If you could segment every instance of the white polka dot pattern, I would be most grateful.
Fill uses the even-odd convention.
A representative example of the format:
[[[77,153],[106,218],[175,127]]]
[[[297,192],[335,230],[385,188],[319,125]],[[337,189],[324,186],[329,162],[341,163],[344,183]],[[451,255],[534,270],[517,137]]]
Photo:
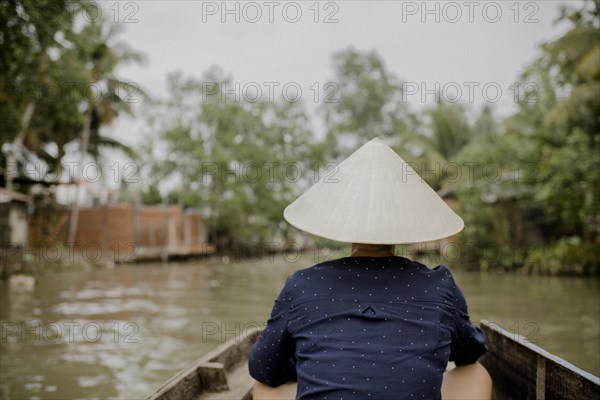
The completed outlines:
[[[348,257],[337,260],[328,261],[294,273],[290,276],[276,301],[266,328],[251,352],[249,363],[250,374],[256,379],[274,387],[289,381],[298,381],[298,399],[391,399],[396,400],[416,398],[439,399],[442,376],[449,359],[458,365],[472,363],[486,351],[485,338],[482,331],[471,323],[464,297],[447,268],[442,265],[431,270],[422,264],[400,257]]]

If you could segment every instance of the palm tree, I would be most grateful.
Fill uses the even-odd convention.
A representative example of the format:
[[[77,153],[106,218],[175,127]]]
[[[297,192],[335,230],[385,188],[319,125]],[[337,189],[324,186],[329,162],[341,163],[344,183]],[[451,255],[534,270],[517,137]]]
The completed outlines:
[[[592,136],[600,132],[600,120],[598,116],[600,112],[600,72],[600,0],[587,1],[587,8],[577,10],[563,9],[561,19],[570,21],[573,25],[567,33],[556,40],[544,45],[544,54],[539,61],[541,68],[550,70],[551,66],[558,66],[557,80],[559,84],[571,87],[570,93],[558,102],[548,115],[546,121],[546,125],[555,124],[569,129],[580,128],[587,132]]]
[[[120,43],[112,45],[111,41],[117,32],[114,25],[96,23],[87,25],[73,40],[79,45],[73,49],[84,68],[82,85],[87,89],[82,104],[85,108],[81,134],[79,151],[80,155],[80,167],[84,163],[86,156],[91,155],[93,159],[98,159],[100,147],[118,148],[133,157],[134,152],[129,147],[114,139],[106,137],[100,134],[100,128],[111,123],[121,112],[131,113],[131,100],[125,97],[125,89],[131,85],[118,79],[115,75],[115,70],[117,66],[125,62],[134,61],[138,62],[142,61],[142,56]],[[74,240],[78,221],[79,207],[77,201],[72,205],[68,239],[67,243],[72,244]],[[78,186],[78,198],[82,188],[80,180]],[[138,97],[145,96],[137,87]]]
[[[73,28],[74,15],[81,11],[79,7],[84,0],[67,1],[63,0],[14,0],[0,2],[0,25],[2,29],[0,36],[0,69],[2,73],[2,96],[0,96],[0,137],[3,143],[11,143],[11,147],[5,161],[7,166],[6,188],[11,188],[13,179],[19,172],[17,166],[25,163],[28,157],[23,145],[31,141],[32,130],[30,126],[40,114],[38,107],[40,100],[38,90],[52,83],[51,75],[57,66],[51,56],[51,52],[61,52],[65,49],[64,42],[58,39],[68,34]],[[4,155],[0,153],[0,159]]]
[[[404,159],[419,169],[423,178],[435,189],[439,189],[446,177],[447,165],[455,160],[458,153],[471,142],[485,135],[492,134],[496,129],[490,107],[484,107],[478,119],[473,124],[469,121],[465,107],[459,104],[451,104],[440,102],[433,107],[425,111],[426,121],[414,131],[405,131],[401,133],[400,153],[407,154]]]

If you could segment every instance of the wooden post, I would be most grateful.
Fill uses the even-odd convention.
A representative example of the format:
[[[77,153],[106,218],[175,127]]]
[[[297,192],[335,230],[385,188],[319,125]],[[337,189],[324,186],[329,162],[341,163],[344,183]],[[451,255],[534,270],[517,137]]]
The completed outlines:
[[[182,214],[183,222],[183,244],[186,249],[187,252],[191,252],[192,243],[191,238],[191,221],[192,216],[184,211]]]
[[[546,378],[546,359],[542,355],[538,354],[537,357],[536,383],[536,400],[545,400]]]
[[[486,336],[489,351],[480,358],[480,362],[486,367],[493,380],[494,399],[499,400],[509,399],[530,400],[562,399],[579,400],[596,399],[600,398],[600,379],[578,368],[564,360],[531,343],[523,336],[502,329],[497,324],[486,321],[482,321],[480,325]]]
[[[229,389],[226,372],[223,363],[217,362],[207,362],[200,365],[197,370],[198,375],[203,389],[209,391],[224,391]]]
[[[102,240],[103,242],[102,249],[109,248],[113,245],[110,243],[108,243],[109,239],[108,230],[108,225],[109,213],[108,206],[105,204],[103,207],[102,230]],[[118,245],[117,246],[113,246],[115,247],[115,251],[117,252],[116,257],[119,257],[118,253],[119,249],[120,249]]]

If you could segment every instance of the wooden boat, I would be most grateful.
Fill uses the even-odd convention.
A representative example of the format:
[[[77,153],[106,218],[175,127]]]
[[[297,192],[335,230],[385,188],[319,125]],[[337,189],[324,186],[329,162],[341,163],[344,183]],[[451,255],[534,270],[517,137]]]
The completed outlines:
[[[488,370],[494,382],[494,398],[498,400],[510,399],[529,400],[574,399],[600,399],[600,379],[576,367],[562,359],[527,341],[524,337],[507,331],[490,322],[484,321],[480,325],[485,332],[489,351],[479,360]],[[242,336],[229,340],[205,355],[171,379],[147,399],[152,400],[251,400],[252,380],[248,373],[247,358],[250,350],[260,334],[260,329],[253,329]]]

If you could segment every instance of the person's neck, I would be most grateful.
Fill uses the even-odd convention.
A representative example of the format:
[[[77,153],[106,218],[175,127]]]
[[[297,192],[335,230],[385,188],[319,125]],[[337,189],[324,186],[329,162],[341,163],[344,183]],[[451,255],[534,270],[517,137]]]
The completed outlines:
[[[351,257],[385,257],[394,256],[394,245],[367,244],[352,243]]]

